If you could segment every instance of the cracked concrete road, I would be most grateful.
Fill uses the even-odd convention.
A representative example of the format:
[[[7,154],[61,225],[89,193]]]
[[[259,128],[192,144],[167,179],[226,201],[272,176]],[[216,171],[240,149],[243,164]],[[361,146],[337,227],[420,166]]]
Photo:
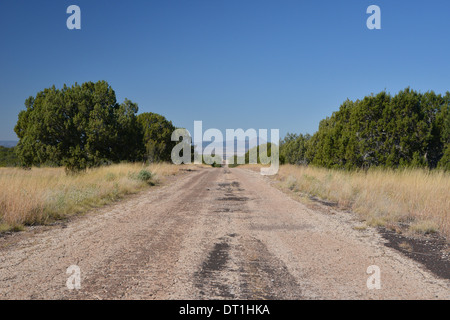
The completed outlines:
[[[347,215],[328,215],[308,208],[269,184],[269,180],[255,172],[239,168],[199,168],[180,177],[168,185],[150,190],[76,219],[68,224],[33,234],[0,238],[0,299],[431,299],[450,299],[450,285],[448,280],[437,278],[418,264],[384,245],[382,237],[373,229],[355,230],[352,226],[352,218]],[[72,264],[80,267],[81,290],[69,290],[65,284],[69,276],[66,271]],[[381,290],[367,288],[367,267],[375,265],[380,268]]]

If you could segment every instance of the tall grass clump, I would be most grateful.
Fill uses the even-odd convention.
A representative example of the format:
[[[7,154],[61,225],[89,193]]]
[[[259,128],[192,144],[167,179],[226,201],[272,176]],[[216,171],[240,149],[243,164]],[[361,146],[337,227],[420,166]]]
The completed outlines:
[[[389,169],[375,169],[367,171],[344,171],[305,166],[284,165],[280,167],[278,178],[286,188],[337,203],[341,207],[349,209],[359,214],[369,225],[380,226],[387,226],[402,223],[410,226],[411,231],[426,233],[437,231],[448,237],[450,236],[450,173],[438,170],[412,169],[395,170]]]
[[[98,207],[117,200],[126,195],[138,192],[153,184],[163,177],[175,174],[179,171],[179,166],[163,163],[159,164],[153,164],[144,167],[138,164],[120,164],[90,169],[85,172],[68,176],[63,168],[33,168],[29,170],[24,170],[17,168],[0,168],[0,232],[10,230],[21,230],[26,225],[44,224],[82,212],[94,207]]]

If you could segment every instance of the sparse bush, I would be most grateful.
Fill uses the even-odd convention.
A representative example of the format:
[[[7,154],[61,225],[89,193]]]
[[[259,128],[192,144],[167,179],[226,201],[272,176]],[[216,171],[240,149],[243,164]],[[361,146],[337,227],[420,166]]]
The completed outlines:
[[[153,176],[151,172],[145,169],[143,169],[138,172],[129,172],[128,177],[131,179],[143,182],[146,182],[149,183]]]
[[[153,175],[152,174],[150,171],[143,169],[138,173],[137,178],[138,180],[146,182],[149,182]]]

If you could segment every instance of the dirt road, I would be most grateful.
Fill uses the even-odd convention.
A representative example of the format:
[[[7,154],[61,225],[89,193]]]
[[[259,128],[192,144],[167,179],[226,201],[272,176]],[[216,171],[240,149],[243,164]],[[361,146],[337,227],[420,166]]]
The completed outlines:
[[[354,230],[350,216],[326,214],[309,209],[270,185],[267,180],[256,172],[235,168],[198,168],[166,186],[150,190],[61,226],[27,236],[22,235],[0,240],[0,299],[438,299],[450,299],[450,281],[437,278],[417,263],[384,246],[382,238],[373,230]],[[81,290],[69,290],[65,284],[70,275],[66,271],[71,264],[80,267]],[[367,268],[372,265],[379,266],[381,289],[367,289]]]

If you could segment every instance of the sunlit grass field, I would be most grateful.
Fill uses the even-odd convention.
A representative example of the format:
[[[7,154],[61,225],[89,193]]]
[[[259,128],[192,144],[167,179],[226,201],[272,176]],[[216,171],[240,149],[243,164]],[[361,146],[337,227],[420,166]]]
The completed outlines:
[[[450,173],[436,170],[432,171],[420,169],[390,170],[375,169],[367,171],[342,171],[303,166],[283,165],[280,169],[277,177],[284,187],[307,196],[315,196],[321,199],[337,203],[339,207],[349,209],[359,214],[366,224],[372,226],[394,226],[402,223],[409,226],[409,230],[420,233],[426,233],[439,232],[450,240]]]
[[[79,213],[84,212],[91,208],[98,207],[117,200],[126,195],[136,193],[156,183],[165,177],[176,174],[180,170],[180,166],[162,163],[145,166],[141,164],[120,164],[91,169],[76,175],[67,175],[63,168],[34,168],[27,170],[16,168],[0,168],[0,232],[11,230],[21,230],[26,225],[44,224]]]

